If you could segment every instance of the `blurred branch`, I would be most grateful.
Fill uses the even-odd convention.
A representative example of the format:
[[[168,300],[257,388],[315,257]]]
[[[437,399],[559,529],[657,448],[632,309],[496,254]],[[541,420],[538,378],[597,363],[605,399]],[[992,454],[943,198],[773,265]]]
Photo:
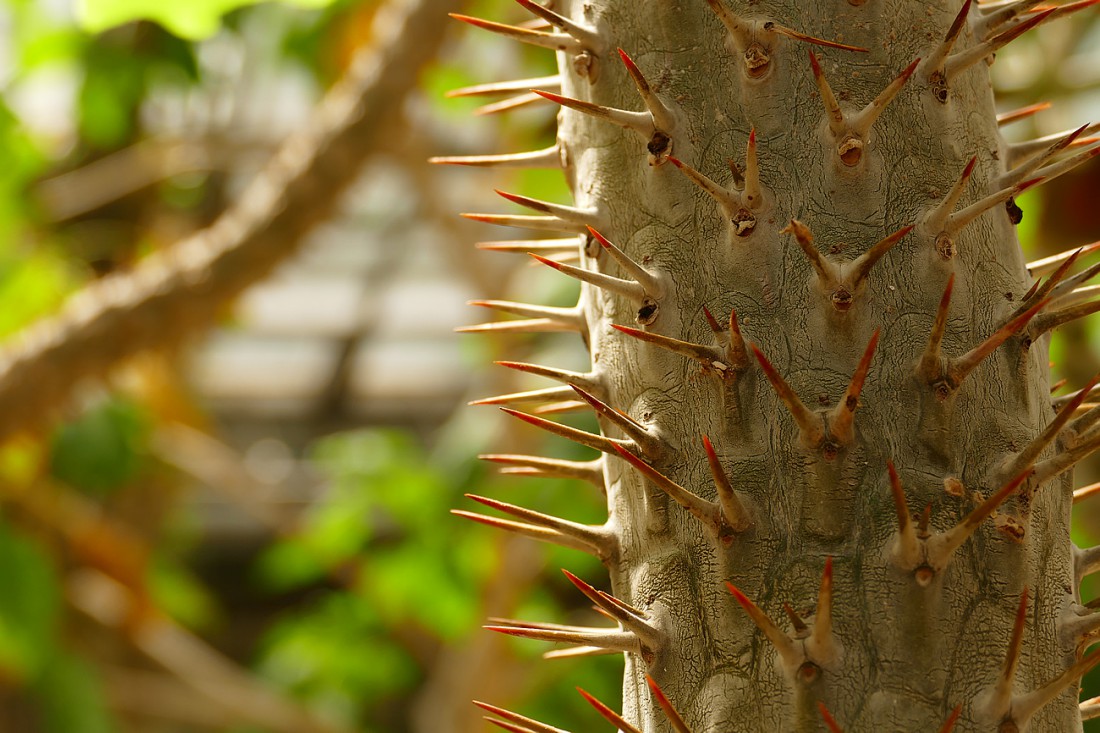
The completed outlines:
[[[73,606],[103,626],[125,633],[135,647],[206,700],[221,709],[239,723],[257,725],[278,733],[347,733],[347,729],[320,719],[266,686],[201,640],[161,615],[142,611],[139,603],[124,586],[98,571],[87,569],[71,573],[67,583],[67,598]]]
[[[141,262],[133,272],[105,278],[77,293],[58,316],[31,325],[17,342],[0,354],[0,440],[43,420],[65,402],[81,379],[100,378],[125,359],[149,349],[170,347],[210,324],[228,301],[262,278],[293,251],[308,231],[334,215],[342,192],[354,181],[366,157],[392,144],[378,131],[402,111],[402,99],[415,84],[420,69],[433,57],[443,36],[445,13],[456,8],[454,0],[392,0],[376,15],[374,40],[359,51],[346,74],[323,99],[305,130],[287,139],[242,196],[208,228]]]

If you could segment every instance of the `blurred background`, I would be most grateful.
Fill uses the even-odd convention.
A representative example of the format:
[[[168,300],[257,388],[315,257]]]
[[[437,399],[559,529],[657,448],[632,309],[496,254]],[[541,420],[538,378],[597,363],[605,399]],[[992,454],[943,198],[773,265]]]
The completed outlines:
[[[599,586],[607,581],[594,559],[493,532],[449,515],[471,491],[583,521],[603,521],[600,491],[582,482],[497,475],[479,453],[531,453],[586,460],[591,455],[513,424],[491,407],[464,407],[472,399],[546,385],[488,364],[502,358],[584,369],[583,347],[567,335],[459,335],[453,328],[496,318],[465,305],[473,298],[511,298],[562,306],[576,302],[574,283],[532,268],[522,254],[481,251],[473,242],[513,237],[458,218],[456,211],[514,211],[492,188],[568,203],[569,193],[557,171],[429,166],[428,157],[534,150],[553,145],[555,108],[524,95],[446,97],[446,91],[484,82],[556,74],[552,54],[462,27],[444,16],[448,10],[517,23],[530,18],[507,0],[310,0],[256,4],[246,0],[0,0],[0,404],[0,712],[1,733],[429,733],[485,731],[474,697],[579,731],[607,728],[573,689],[576,684],[617,706],[622,659],[612,656],[535,663],[547,646],[500,638],[479,629],[492,616],[587,624],[594,613],[558,570],[564,567]],[[1045,101],[1053,106],[1005,127],[1009,140],[1029,139],[1100,119],[1100,13],[1089,11],[1029,35],[998,56],[994,72],[1002,112]],[[1100,240],[1100,166],[1094,162],[1018,201],[1025,213],[1019,232],[1031,259]],[[216,246],[239,249],[247,266],[194,292],[170,280],[159,288],[103,288],[104,278],[142,263],[201,257]],[[65,340],[83,324],[79,308],[58,320],[64,301],[77,293],[86,310],[131,298],[172,315],[144,329],[119,326],[107,307],[89,357],[55,348],[54,362],[16,380],[24,354]],[[1089,322],[1060,330],[1051,358],[1067,393],[1100,371],[1100,331]],[[1100,500],[1077,507],[1076,542],[1100,542]],[[356,102],[375,114],[334,143],[325,135]],[[411,13],[415,21],[394,41],[394,19]],[[1088,465],[1077,472],[1077,487],[1100,479]],[[405,72],[376,78],[390,58]]]

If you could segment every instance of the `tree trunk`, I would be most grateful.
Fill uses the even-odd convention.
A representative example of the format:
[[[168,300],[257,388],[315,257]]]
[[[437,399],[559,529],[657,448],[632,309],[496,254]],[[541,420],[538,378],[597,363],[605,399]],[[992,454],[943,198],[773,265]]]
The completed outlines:
[[[578,312],[534,312],[533,329],[580,330],[593,358],[590,374],[554,373],[597,410],[604,437],[569,435],[604,452],[598,464],[531,463],[528,471],[582,475],[597,468],[605,481],[610,517],[601,528],[564,525],[503,505],[529,524],[510,527],[601,555],[617,602],[583,587],[621,626],[610,632],[509,628],[511,633],[627,652],[624,717],[643,731],[938,731],[959,711],[954,731],[1080,731],[1077,679],[1097,657],[1080,657],[1099,622],[1079,603],[1079,577],[1095,563],[1070,545],[1070,467],[1098,441],[1089,421],[1053,424],[1047,357],[1048,330],[1065,314],[1064,287],[1031,292],[1033,277],[1053,267],[1027,269],[1014,232],[1016,192],[1057,170],[1027,163],[1032,148],[1008,146],[999,135],[987,64],[996,45],[1038,18],[1032,1],[978,7],[959,2],[659,0],[558,0],[547,35],[520,39],[557,47],[562,77],[558,154],[576,197],[571,209],[520,199],[543,218],[497,222],[580,235],[580,270],[549,262],[585,282]],[[682,716],[686,728],[671,721],[647,675]]]

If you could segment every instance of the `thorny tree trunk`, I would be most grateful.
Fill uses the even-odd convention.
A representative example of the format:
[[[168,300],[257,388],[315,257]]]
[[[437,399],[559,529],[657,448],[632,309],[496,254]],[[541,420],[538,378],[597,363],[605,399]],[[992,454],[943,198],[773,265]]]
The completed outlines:
[[[503,456],[499,461],[529,465],[529,471],[603,475],[610,519],[600,528],[577,527],[493,502],[529,524],[508,527],[601,555],[620,603],[579,584],[621,627],[604,632],[520,627],[507,632],[627,652],[624,717],[645,731],[1079,731],[1078,677],[1097,657],[1084,657],[1085,642],[1100,626],[1078,599],[1079,576],[1096,568],[1092,553],[1076,551],[1069,542],[1070,465],[1093,449],[1092,421],[1053,424],[1046,347],[1050,328],[1077,312],[1058,302],[1077,280],[1031,293],[1034,278],[1055,266],[1033,266],[1029,273],[1013,230],[1020,213],[1011,196],[1085,158],[1073,148],[1029,161],[1045,144],[1010,146],[1001,140],[986,60],[1016,33],[1048,18],[1035,1],[965,6],[959,0],[558,0],[553,18],[532,2],[518,1],[557,26],[540,31],[494,29],[557,48],[562,74],[558,156],[576,197],[572,208],[513,198],[542,218],[473,217],[580,236],[580,270],[548,262],[585,282],[578,311],[502,309],[545,319],[527,324],[536,330],[580,330],[593,358],[587,375],[533,369],[577,387],[599,414],[604,436],[566,435],[603,451],[601,460],[584,466]],[[683,718],[680,726],[660,706],[657,685]]]

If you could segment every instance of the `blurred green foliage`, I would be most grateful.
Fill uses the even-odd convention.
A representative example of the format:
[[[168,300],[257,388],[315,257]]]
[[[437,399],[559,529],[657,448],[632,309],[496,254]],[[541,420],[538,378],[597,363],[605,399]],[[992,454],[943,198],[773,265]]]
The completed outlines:
[[[164,2],[160,0],[79,0],[76,4],[78,17],[82,26],[91,33],[98,33],[118,25],[141,19],[156,21],[181,38],[196,40],[208,37],[219,29],[222,17],[233,10],[258,3],[264,0],[188,0],[184,2]],[[288,4],[306,8],[323,8],[334,0],[280,0]]]

